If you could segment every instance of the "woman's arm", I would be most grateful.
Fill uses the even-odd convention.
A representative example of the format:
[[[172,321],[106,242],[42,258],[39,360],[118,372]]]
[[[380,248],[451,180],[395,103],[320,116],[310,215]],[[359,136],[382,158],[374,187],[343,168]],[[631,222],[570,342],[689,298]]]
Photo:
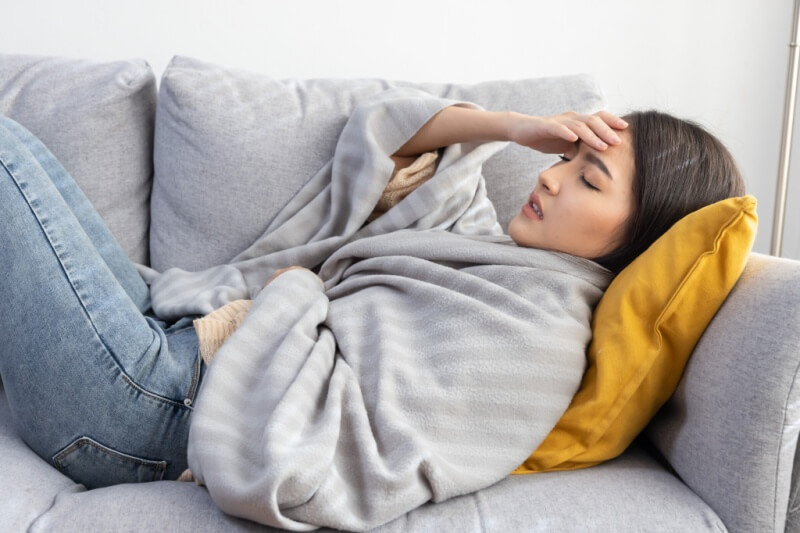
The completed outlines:
[[[603,110],[593,115],[581,115],[571,112],[549,117],[540,117],[512,112],[493,112],[457,106],[450,106],[437,113],[405,144],[392,157],[398,168],[403,168],[421,154],[454,144],[465,142],[511,141],[545,153],[558,153],[566,151],[572,143],[580,140],[599,150],[604,150],[610,145],[618,144],[620,140],[615,131],[624,129],[628,125],[623,120]]]

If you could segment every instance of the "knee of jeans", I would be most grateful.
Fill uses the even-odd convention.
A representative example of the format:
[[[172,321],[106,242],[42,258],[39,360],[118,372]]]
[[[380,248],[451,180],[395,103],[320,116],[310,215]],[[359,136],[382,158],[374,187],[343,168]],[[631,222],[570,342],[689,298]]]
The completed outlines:
[[[9,133],[13,134],[14,130],[22,127],[19,123],[9,117],[5,116],[0,116],[0,129],[4,130]]]
[[[9,140],[13,140],[17,142],[20,142],[24,136],[32,136],[32,134],[20,124],[14,120],[8,117],[0,116],[0,143],[7,142]]]

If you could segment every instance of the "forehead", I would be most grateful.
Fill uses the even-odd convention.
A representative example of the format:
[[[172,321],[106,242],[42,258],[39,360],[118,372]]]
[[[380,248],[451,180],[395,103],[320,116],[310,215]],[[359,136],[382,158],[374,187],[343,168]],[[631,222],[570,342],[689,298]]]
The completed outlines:
[[[610,174],[615,181],[621,181],[625,183],[632,183],[634,168],[634,161],[631,135],[627,132],[623,130],[617,132],[621,140],[621,144],[609,146],[605,151],[597,150],[584,143],[577,141],[575,144],[575,148],[579,156],[583,156],[587,162],[602,172]]]

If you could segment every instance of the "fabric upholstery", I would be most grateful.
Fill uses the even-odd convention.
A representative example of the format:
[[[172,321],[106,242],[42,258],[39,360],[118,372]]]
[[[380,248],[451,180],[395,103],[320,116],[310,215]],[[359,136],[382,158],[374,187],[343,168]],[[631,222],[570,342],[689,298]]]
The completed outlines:
[[[59,494],[83,489],[43,461],[25,445],[14,429],[4,390],[0,381],[0,457],[2,461],[0,468],[0,522],[4,531],[26,531],[35,521],[51,507]]]
[[[731,531],[783,532],[791,489],[794,509],[797,505],[797,480],[791,480],[800,425],[800,389],[796,386],[800,364],[800,262],[752,254],[744,273],[698,344],[675,393],[649,427],[646,433],[685,482],[718,512]]]
[[[570,406],[544,441],[518,471],[560,470],[586,467],[616,456],[634,439],[673,392],[696,343],[744,269],[755,238],[757,222],[755,197],[747,196],[719,201],[682,218],[616,277],[606,291],[594,312],[592,326],[593,336],[588,355],[588,366],[581,385]]]
[[[800,446],[796,446],[793,468],[791,477],[789,502],[787,512],[785,533],[796,533],[800,532]]]
[[[375,530],[376,533],[407,533],[437,531],[574,531],[621,532],[726,531],[724,526],[711,508],[657,462],[647,450],[634,443],[621,457],[591,469],[510,477],[483,491],[450,500],[442,504],[428,504]],[[3,460],[0,470],[0,520],[7,531],[58,532],[110,531],[265,532],[277,530],[226,515],[214,504],[206,490],[194,484],[168,481],[122,485],[89,491],[71,481],[41,460],[20,440],[12,426],[4,393],[0,385],[0,456]]]
[[[43,141],[75,179],[104,219],[123,248],[135,262],[147,263],[149,257],[148,232],[150,213],[149,207],[152,173],[152,149],[156,91],[155,77],[148,64],[141,60],[120,61],[107,63],[47,57],[0,54],[0,113],[19,122]]]
[[[161,79],[157,113],[151,242],[152,266],[159,272],[174,265],[192,271],[227,262],[255,240],[292,196],[331,158],[340,132],[356,103],[391,86],[415,86],[438,96],[473,102],[491,110],[514,110],[537,114],[553,114],[570,108],[584,113],[602,108],[603,98],[592,77],[584,75],[513,81],[488,82],[471,85],[443,84],[414,84],[373,79],[274,80],[265,75],[222,67],[186,57],[175,57]],[[534,185],[538,172],[557,158],[512,145],[489,160],[484,167],[488,191],[503,226],[518,212]]]
[[[408,533],[440,531],[515,531],[538,532],[569,531],[604,532],[613,531],[621,533],[690,531],[694,533],[727,531],[711,509],[644,451],[635,446],[620,458],[591,470],[510,477],[485,490],[437,504],[429,504],[372,531],[376,533]],[[191,483],[163,481],[154,483],[116,486],[87,492],[79,489],[61,492],[54,504],[30,529],[32,533],[58,531],[63,533],[91,531],[262,532],[282,531],[225,515],[213,504],[206,490]],[[319,532],[334,532],[328,528]]]

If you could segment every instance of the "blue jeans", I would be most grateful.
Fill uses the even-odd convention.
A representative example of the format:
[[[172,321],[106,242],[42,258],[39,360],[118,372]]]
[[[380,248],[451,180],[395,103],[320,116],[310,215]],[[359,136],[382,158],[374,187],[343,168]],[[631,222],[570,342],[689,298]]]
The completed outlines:
[[[197,337],[189,317],[169,325],[152,317],[148,288],[75,182],[42,143],[14,121],[0,117],[0,373],[14,422],[22,439],[40,456],[74,480],[91,488],[120,483],[175,479],[187,467],[186,450],[192,406],[204,369],[199,353]]]

